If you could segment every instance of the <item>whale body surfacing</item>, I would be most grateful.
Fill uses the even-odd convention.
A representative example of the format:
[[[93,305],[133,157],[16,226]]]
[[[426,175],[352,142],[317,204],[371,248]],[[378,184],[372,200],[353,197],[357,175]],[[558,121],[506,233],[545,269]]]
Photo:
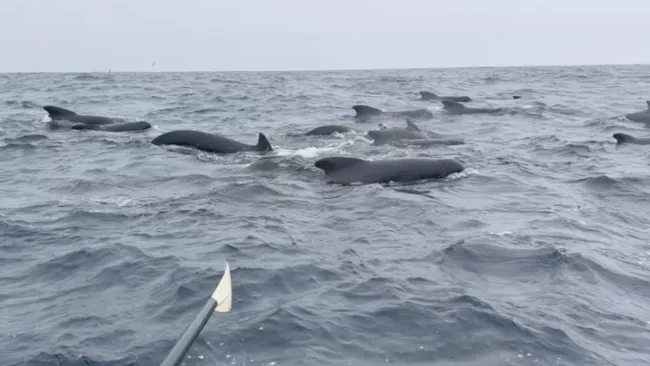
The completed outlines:
[[[85,115],[81,115],[67,109],[55,106],[44,106],[43,108],[48,114],[50,118],[54,121],[66,121],[91,125],[103,125],[112,124],[118,122],[126,122],[122,119],[105,117],[101,116]]]
[[[648,107],[647,109],[642,111],[630,113],[625,115],[626,118],[632,121],[637,122],[641,122],[650,124],[650,101],[649,99],[646,103]]]
[[[418,100],[425,101],[431,101],[446,100],[460,102],[469,102],[473,100],[468,96],[439,96],[436,94],[431,92],[425,91],[420,91],[420,99]]]
[[[360,183],[374,183],[407,182],[425,179],[442,178],[454,173],[461,172],[465,169],[462,164],[455,160],[451,159],[407,158],[400,158],[372,161],[351,157],[327,157],[314,162],[315,167],[323,170],[330,182],[343,184]]]
[[[192,147],[205,152],[226,154],[247,151],[267,152],[273,150],[272,146],[265,135],[261,133],[258,134],[258,141],[256,145],[248,145],[217,134],[212,134],[200,131],[190,130],[178,130],[165,133],[153,139],[151,143],[155,145],[171,145]]]
[[[402,117],[416,119],[429,119],[433,118],[433,112],[427,109],[420,109],[400,111],[394,111],[390,112],[381,110],[377,108],[372,107],[365,105],[355,105],[351,108],[356,112],[354,118],[363,121],[370,119],[374,117],[379,117],[383,116],[388,117]]]
[[[501,108],[473,108],[467,107],[462,104],[458,102],[446,100],[442,100],[441,102],[443,105],[443,109],[452,114],[459,114],[457,115],[466,114],[492,114],[501,112],[505,109]]]
[[[617,145],[626,144],[650,145],[650,138],[641,138],[635,137],[631,135],[623,133],[614,133],[613,136],[617,141]]]

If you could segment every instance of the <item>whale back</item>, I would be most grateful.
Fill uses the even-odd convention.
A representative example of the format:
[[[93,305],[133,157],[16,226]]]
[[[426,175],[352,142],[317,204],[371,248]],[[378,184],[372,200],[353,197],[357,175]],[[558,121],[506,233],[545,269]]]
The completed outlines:
[[[317,135],[330,135],[335,132],[341,133],[350,132],[351,130],[349,127],[341,125],[322,125],[324,126],[317,127],[305,133],[306,136]]]
[[[446,100],[460,102],[470,102],[472,99],[468,96],[443,96],[439,99]]]
[[[119,132],[138,131],[143,131],[148,129],[152,127],[151,124],[145,121],[140,121],[136,122],[131,122],[119,124],[112,124],[98,128],[105,131]]]
[[[648,111],[650,111],[650,100],[647,100],[646,103],[648,107]]]
[[[272,151],[273,149],[270,143],[267,138],[263,133],[259,133],[258,136],[258,141],[255,147],[255,151],[261,152]]]
[[[325,174],[331,174],[341,170],[349,168],[359,164],[364,164],[367,162],[362,159],[350,157],[329,157],[320,159],[314,163],[314,166],[324,171]]]
[[[423,100],[427,100],[436,99],[438,96],[434,93],[426,91],[420,91],[421,99]]]
[[[53,106],[49,106],[49,105],[43,107],[52,119],[56,119],[66,117],[77,115],[78,114],[70,110],[64,108]]]
[[[78,124],[71,126],[71,129],[76,130],[99,130],[100,128],[100,126],[96,125],[83,124],[82,122],[82,124]]]
[[[355,105],[352,107],[354,111],[355,110],[357,116],[367,116],[380,115],[384,112],[383,111],[379,109],[365,105]]]
[[[617,141],[617,145],[619,144],[628,143],[632,142],[636,140],[636,138],[628,134],[622,133],[614,133],[613,136]]]
[[[442,100],[441,102],[443,105],[444,109],[451,111],[461,111],[466,109],[466,107],[460,103],[455,101],[447,100]]]

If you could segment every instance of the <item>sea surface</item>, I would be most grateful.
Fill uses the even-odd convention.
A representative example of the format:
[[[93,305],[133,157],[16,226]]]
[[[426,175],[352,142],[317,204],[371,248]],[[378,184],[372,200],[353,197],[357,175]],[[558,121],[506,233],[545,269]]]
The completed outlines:
[[[0,74],[0,365],[159,365],[211,293],[229,262],[233,275],[233,311],[214,314],[186,357],[184,365],[573,365],[646,365],[650,363],[650,147],[638,145],[614,145],[613,132],[650,136],[647,126],[624,119],[623,114],[645,109],[650,95],[650,66],[615,66],[436,69],[298,72]],[[329,185],[313,161],[336,154],[371,159],[413,156],[456,158],[467,170],[444,179],[406,184]],[[364,131],[377,128],[377,122],[355,123],[352,105],[365,104],[389,111],[426,108],[435,113],[432,119],[414,121],[422,128],[465,139],[465,145],[424,148],[372,146]],[[176,129],[195,129],[219,133],[253,145],[260,131],[268,137],[275,151],[264,154],[250,152],[220,156],[190,149],[154,146],[150,142],[156,135]],[[75,131],[48,120],[43,105],[56,105],[81,113],[150,121],[155,127],[144,132]],[[438,102],[417,102],[419,90],[474,97],[467,106],[505,107],[507,114],[449,116]],[[346,124],[360,132],[308,138],[299,134],[323,124]],[[381,122],[395,128],[406,123],[397,118]]]

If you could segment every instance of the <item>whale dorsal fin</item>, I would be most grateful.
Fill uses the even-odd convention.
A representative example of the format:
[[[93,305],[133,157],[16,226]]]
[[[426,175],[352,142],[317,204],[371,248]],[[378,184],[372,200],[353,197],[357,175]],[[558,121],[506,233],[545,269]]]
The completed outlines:
[[[614,133],[613,136],[617,141],[617,144],[628,143],[634,141],[636,138],[630,135],[623,133]]]
[[[325,174],[329,174],[339,170],[345,169],[358,164],[362,164],[366,162],[365,160],[357,158],[349,157],[329,157],[318,160],[314,163],[315,167],[319,168],[325,172]]]
[[[646,102],[648,106],[648,110],[650,110],[650,100],[647,100]]]
[[[357,116],[370,115],[379,115],[383,113],[383,111],[379,109],[365,105],[354,105],[352,108],[354,109],[357,115]]]
[[[53,106],[44,106],[43,108],[47,111],[50,117],[63,117],[67,116],[76,115],[76,113],[70,110],[64,108]]]
[[[407,129],[409,131],[414,131],[421,132],[421,130],[412,120],[408,119],[406,120],[407,126],[406,130]]]
[[[263,133],[259,133],[258,137],[258,141],[255,147],[256,152],[257,151],[272,151],[273,149],[270,143],[267,138]]]
[[[430,99],[437,98],[437,94],[431,92],[425,91],[421,91],[419,92],[420,94],[422,99]]]

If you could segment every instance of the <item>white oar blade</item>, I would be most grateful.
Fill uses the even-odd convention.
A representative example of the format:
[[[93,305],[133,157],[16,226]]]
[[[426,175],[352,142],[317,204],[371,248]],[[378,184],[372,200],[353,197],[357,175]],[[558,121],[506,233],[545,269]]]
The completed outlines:
[[[232,300],[232,292],[231,277],[228,263],[226,261],[226,265],[224,273],[217,287],[212,295],[212,299],[216,301],[218,305],[215,309],[215,312],[228,312],[231,310]]]

